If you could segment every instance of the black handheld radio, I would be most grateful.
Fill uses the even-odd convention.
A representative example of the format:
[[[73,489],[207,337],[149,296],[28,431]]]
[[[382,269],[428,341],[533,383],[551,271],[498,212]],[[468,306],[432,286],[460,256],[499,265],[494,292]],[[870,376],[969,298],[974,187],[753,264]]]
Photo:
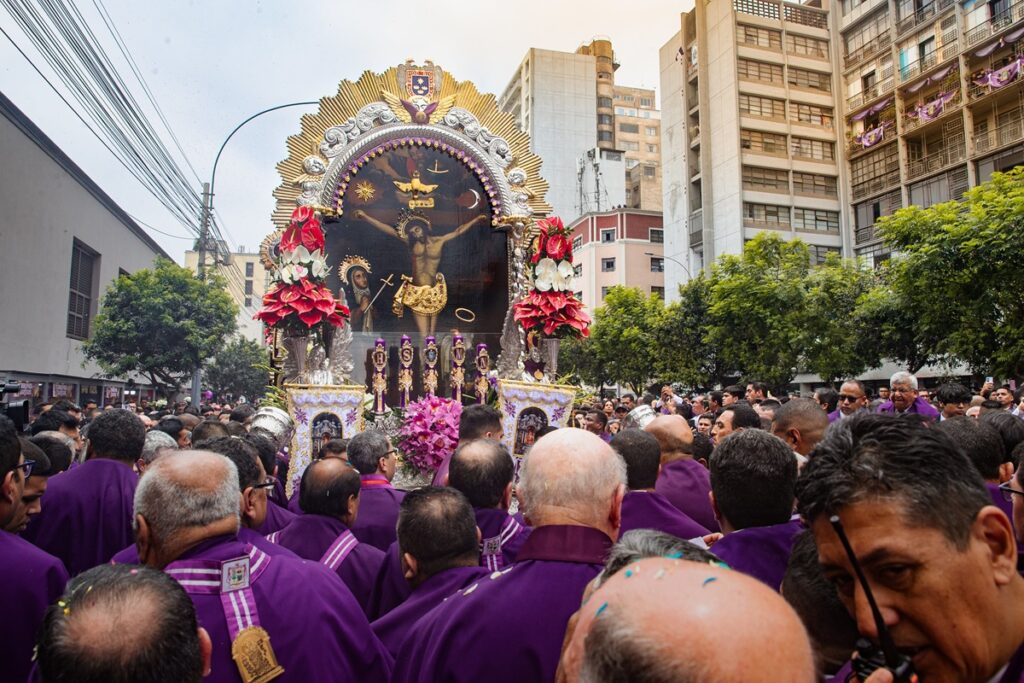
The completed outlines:
[[[918,678],[910,658],[899,652],[884,621],[865,576],[847,537],[838,515],[832,515],[830,521],[843,546],[870,606],[879,636],[879,647],[866,638],[858,639],[856,646],[857,656],[852,662],[853,670],[861,681],[866,680],[870,674],[879,668],[884,667],[892,673],[895,683],[918,683]]]

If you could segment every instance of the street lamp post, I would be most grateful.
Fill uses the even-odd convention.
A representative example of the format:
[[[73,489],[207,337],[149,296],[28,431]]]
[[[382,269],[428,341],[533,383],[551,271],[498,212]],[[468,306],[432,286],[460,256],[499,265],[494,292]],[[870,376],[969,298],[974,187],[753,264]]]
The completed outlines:
[[[317,105],[319,101],[304,101],[279,105],[262,110],[250,116],[237,125],[223,141],[216,155],[212,169],[210,181],[203,184],[201,220],[199,242],[197,271],[199,278],[205,280],[206,263],[205,263],[211,217],[213,212],[213,201],[216,173],[220,157],[227,144],[236,133],[244,126],[256,118],[271,112],[290,107]],[[194,369],[191,393],[192,405],[198,407],[200,402],[201,368]]]
[[[686,273],[689,279],[693,279],[692,275],[686,264],[671,256],[665,255],[659,255],[652,252],[644,252],[644,255],[659,258],[667,259],[672,261],[678,264]]]

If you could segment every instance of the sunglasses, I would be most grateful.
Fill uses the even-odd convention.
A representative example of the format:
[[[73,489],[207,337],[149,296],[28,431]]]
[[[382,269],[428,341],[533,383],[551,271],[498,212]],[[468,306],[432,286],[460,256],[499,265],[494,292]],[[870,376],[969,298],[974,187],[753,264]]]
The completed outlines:
[[[14,470],[22,470],[22,476],[26,479],[30,477],[34,466],[37,462],[35,460],[27,459],[21,463],[15,466]]]
[[[850,395],[839,395],[838,399],[840,403],[841,402],[855,402],[863,397],[854,396]]]

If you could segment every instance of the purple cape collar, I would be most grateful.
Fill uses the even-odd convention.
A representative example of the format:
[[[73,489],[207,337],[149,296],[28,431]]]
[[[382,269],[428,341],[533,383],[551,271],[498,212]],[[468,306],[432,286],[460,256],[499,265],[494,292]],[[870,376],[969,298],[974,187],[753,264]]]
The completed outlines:
[[[371,474],[367,475],[360,475],[361,481],[361,488],[393,488],[390,482],[384,475],[378,474]]]
[[[613,542],[604,532],[590,527],[574,525],[550,525],[535,528],[521,549],[516,559],[516,563],[529,560],[569,562],[587,564],[603,564],[606,559]]]

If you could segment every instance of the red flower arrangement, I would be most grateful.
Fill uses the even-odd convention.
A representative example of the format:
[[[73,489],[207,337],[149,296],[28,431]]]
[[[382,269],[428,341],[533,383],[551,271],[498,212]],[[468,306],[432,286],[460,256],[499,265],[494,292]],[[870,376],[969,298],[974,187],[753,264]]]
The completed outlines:
[[[302,206],[295,209],[289,226],[282,236],[280,243],[280,254],[277,260],[277,280],[273,286],[263,297],[263,307],[253,317],[262,321],[270,328],[283,328],[287,334],[309,334],[313,328],[324,324],[334,327],[342,326],[351,313],[348,308],[336,301],[330,289],[323,284],[323,276],[326,272],[323,262],[324,237],[321,226],[310,207]],[[296,278],[292,264],[297,255],[311,267],[301,269],[305,276]]]
[[[552,217],[538,222],[539,234],[534,243],[531,261],[531,278],[533,286],[526,296],[514,305],[514,318],[528,332],[533,331],[545,337],[554,338],[588,336],[591,319],[581,303],[572,292],[572,254],[571,237],[560,218]]]

